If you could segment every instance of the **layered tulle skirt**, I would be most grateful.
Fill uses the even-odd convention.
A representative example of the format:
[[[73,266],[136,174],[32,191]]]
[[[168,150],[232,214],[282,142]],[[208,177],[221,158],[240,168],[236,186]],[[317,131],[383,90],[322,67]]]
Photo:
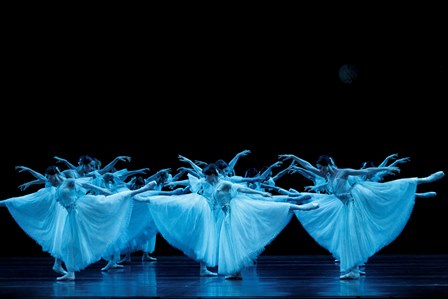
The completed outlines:
[[[319,208],[311,211],[295,211],[295,215],[308,233],[313,237],[315,241],[330,252],[336,258],[340,260],[340,272],[346,272],[357,266],[367,262],[369,258],[398,237],[408,221],[414,207],[417,182],[417,178],[408,178],[406,179],[399,179],[387,182],[375,182],[365,181],[357,183],[351,188],[351,198],[342,200],[334,195],[320,194],[313,195],[313,200],[319,204]]]

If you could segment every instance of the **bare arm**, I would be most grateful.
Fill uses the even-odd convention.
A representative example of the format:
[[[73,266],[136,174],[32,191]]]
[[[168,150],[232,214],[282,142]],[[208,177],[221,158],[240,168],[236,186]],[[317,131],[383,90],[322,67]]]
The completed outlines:
[[[378,167],[385,167],[391,159],[396,159],[394,158],[398,157],[398,154],[393,154],[388,156],[383,160],[384,161],[380,163]]]
[[[272,169],[276,167],[280,167],[281,166],[283,162],[282,161],[278,161],[274,163],[267,168],[261,175],[261,177],[267,177],[268,174],[272,172]]]
[[[24,191],[25,190],[32,185],[41,184],[45,183],[45,182],[39,179],[37,179],[20,185],[17,187],[22,191]]]
[[[117,157],[107,165],[103,168],[99,170],[99,173],[103,175],[104,174],[107,172],[108,172],[112,171],[116,164],[120,161],[129,162],[131,161],[131,157],[127,156],[119,156]]]
[[[312,186],[306,186],[304,187],[305,191],[313,192],[317,192],[317,193],[322,191],[327,190],[328,183],[326,182],[324,183]]]
[[[84,182],[80,184],[83,188],[97,192],[104,195],[109,195],[113,194],[111,191],[105,188],[100,187],[90,183]]]
[[[154,189],[154,187],[158,184],[154,181],[151,181],[144,186],[136,190],[131,191],[130,194],[131,197],[144,192],[147,191]]]
[[[169,182],[164,184],[164,186],[171,188],[171,189],[175,187],[176,186],[189,186],[189,182],[190,183],[188,179],[187,180],[173,181]]]
[[[27,167],[23,166],[16,166],[15,169],[18,170],[19,173],[26,171],[27,171],[31,174],[36,178],[44,182],[47,180],[45,176]]]
[[[178,172],[172,177],[171,181],[175,181],[179,180],[179,178],[183,176],[187,171],[187,170],[182,167],[181,166],[178,170]]]
[[[402,158],[398,159],[389,165],[390,166],[396,166],[396,165],[405,163],[410,161],[410,158],[408,157],[404,157],[406,158]]]
[[[274,186],[262,183],[261,186],[267,190],[273,190],[279,194],[284,195],[292,195],[297,194],[299,193],[293,192],[291,192],[283,188],[276,186]]]
[[[127,171],[124,174],[120,175],[120,179],[124,181],[125,180],[130,176],[132,176],[138,174],[143,174],[148,171],[149,171],[149,168],[141,168],[143,169]]]
[[[400,172],[400,168],[393,166],[389,166],[385,167],[371,167],[363,169],[353,169],[349,168],[339,169],[340,173],[340,176],[346,178],[351,175],[356,176],[362,176],[364,175],[368,177],[371,176],[375,175],[377,173],[384,171],[388,174],[393,174],[396,172]]]
[[[295,166],[291,166],[289,172],[292,173],[298,173],[312,181],[313,181],[314,184],[325,181],[325,178],[321,176],[321,174],[320,172],[317,174],[312,171],[306,169],[301,167]]]
[[[249,194],[253,194],[260,195],[264,197],[271,197],[272,195],[271,193],[267,192],[259,191],[255,189],[250,188],[242,186],[238,186],[237,189],[238,192]]]
[[[192,161],[189,159],[181,155],[178,155],[178,157],[180,161],[188,163],[194,170],[195,171],[198,173],[202,173],[202,168],[201,168]]]
[[[164,172],[168,172],[172,169],[168,168],[163,169],[159,170],[156,173],[152,175],[145,179],[145,182],[149,182],[153,180],[156,180],[160,173]]]
[[[204,177],[204,176],[201,171],[199,174],[198,172],[191,168],[181,167],[179,167],[178,169],[179,173],[181,171],[183,171],[192,175],[198,178],[200,178]]]
[[[230,169],[231,168],[233,171],[237,162],[240,157],[248,155],[248,154],[252,152],[249,150],[244,150],[236,154],[234,158],[228,163]]]
[[[64,163],[68,168],[73,170],[77,170],[77,167],[69,162],[68,160],[55,156],[54,155],[54,159],[56,159],[56,162],[59,163]]]
[[[294,155],[288,154],[282,154],[284,155],[279,155],[279,158],[283,160],[283,161],[286,160],[291,159],[299,164],[306,169],[314,173],[315,174],[320,175],[320,171],[310,163]]]
[[[288,173],[288,172],[291,168],[292,167],[294,166],[294,162],[292,162],[288,167],[284,169],[279,172],[274,176],[272,178],[274,182],[281,178],[284,174]]]

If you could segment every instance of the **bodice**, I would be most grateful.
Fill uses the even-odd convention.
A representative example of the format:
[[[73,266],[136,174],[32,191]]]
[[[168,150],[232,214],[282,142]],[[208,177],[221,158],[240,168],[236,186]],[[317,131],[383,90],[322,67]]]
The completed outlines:
[[[353,187],[356,183],[356,180],[347,180],[349,179],[335,177],[335,178],[330,179],[329,184],[330,189],[330,193],[332,193],[337,197],[345,204],[346,204],[351,201],[353,201],[353,197],[351,191]]]

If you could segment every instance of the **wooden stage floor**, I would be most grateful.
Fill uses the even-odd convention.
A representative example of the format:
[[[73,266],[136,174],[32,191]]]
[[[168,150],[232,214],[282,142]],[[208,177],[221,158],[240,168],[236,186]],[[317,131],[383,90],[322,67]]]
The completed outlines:
[[[243,280],[237,281],[225,280],[223,276],[213,277],[200,277],[198,264],[184,256],[158,256],[158,262],[142,262],[137,253],[130,264],[125,264],[123,269],[113,270],[106,272],[100,270],[107,264],[103,260],[77,273],[75,281],[67,282],[56,281],[57,274],[52,271],[53,260],[49,257],[0,257],[0,296],[6,298],[55,298],[59,297],[72,298],[86,297],[91,298],[209,298],[356,298],[400,298],[423,297],[448,297],[448,255],[374,255],[365,267],[366,275],[357,280],[349,281],[339,280],[338,266],[329,255],[260,256],[256,264],[243,270]]]

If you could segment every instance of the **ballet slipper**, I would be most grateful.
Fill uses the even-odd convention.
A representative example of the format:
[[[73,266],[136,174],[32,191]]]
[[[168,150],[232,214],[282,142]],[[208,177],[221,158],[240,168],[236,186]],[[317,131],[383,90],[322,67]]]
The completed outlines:
[[[56,272],[57,273],[64,275],[68,274],[67,273],[60,264],[55,264],[54,266],[53,264],[52,270]]]
[[[359,271],[351,271],[345,274],[340,276],[340,279],[343,280],[352,280],[359,279],[360,275]]]
[[[122,263],[131,263],[132,260],[130,255],[125,255],[125,257],[119,261],[117,262],[121,264]]]
[[[143,254],[142,257],[142,261],[152,261],[150,262],[158,261],[156,260],[158,259],[153,257],[148,254]]]
[[[75,273],[71,271],[68,272],[64,275],[60,277],[55,278],[59,281],[74,281],[75,279]]]
[[[202,269],[201,271],[200,269],[200,276],[205,277],[217,276],[218,274],[214,272],[212,272],[206,269]]]
[[[125,266],[121,265],[120,265],[112,261],[109,261],[105,267],[101,268],[101,271],[108,271],[112,269],[122,268]]]

